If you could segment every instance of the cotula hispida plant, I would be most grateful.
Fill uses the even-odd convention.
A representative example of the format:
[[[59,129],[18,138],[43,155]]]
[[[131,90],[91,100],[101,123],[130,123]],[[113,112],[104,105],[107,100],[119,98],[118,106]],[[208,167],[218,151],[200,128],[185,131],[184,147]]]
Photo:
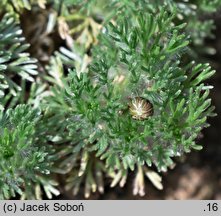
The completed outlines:
[[[0,43],[3,53],[0,63],[1,116],[0,121],[1,126],[0,131],[0,182],[1,186],[0,197],[8,199],[12,197],[17,193],[28,199],[41,198],[42,187],[50,199],[52,194],[58,195],[59,191],[53,187],[57,184],[55,172],[65,176],[66,182],[61,183],[68,190],[72,190],[75,196],[84,184],[84,197],[89,197],[91,192],[98,191],[103,194],[108,178],[112,180],[109,186],[113,187],[119,183],[122,187],[126,182],[129,172],[135,172],[134,189],[133,194],[144,195],[145,189],[144,176],[147,176],[158,189],[163,189],[159,173],[164,172],[174,164],[174,158],[181,156],[193,150],[199,150],[203,147],[195,141],[202,129],[208,126],[207,118],[214,115],[214,108],[209,97],[209,92],[212,86],[206,85],[205,81],[215,73],[207,63],[194,63],[192,55],[188,55],[191,38],[188,34],[187,24],[177,21],[181,13],[177,8],[175,1],[165,1],[166,6],[160,7],[160,1],[148,4],[140,0],[136,8],[132,1],[112,1],[113,13],[103,16],[104,11],[96,11],[92,1],[88,1],[80,11],[81,1],[65,1],[37,1],[38,4],[32,4],[32,1],[24,1],[28,4],[18,4],[11,8],[12,2],[2,1],[5,11],[12,13],[17,13],[17,7],[30,10],[39,6],[45,10],[59,10],[56,15],[50,15],[47,31],[58,30],[60,36],[66,43],[66,47],[62,47],[51,56],[48,65],[41,65],[41,75],[37,75],[37,61],[23,52],[29,47],[21,44],[19,38],[22,32],[9,14],[1,21],[9,25],[0,38]],[[11,90],[11,83],[19,85],[16,79],[18,74],[21,78],[20,85],[22,89]],[[87,16],[83,15],[85,10],[89,12]],[[102,8],[105,1],[96,9]],[[81,20],[80,24],[75,19]],[[33,82],[31,85],[26,80]],[[11,165],[6,167],[6,163]]]

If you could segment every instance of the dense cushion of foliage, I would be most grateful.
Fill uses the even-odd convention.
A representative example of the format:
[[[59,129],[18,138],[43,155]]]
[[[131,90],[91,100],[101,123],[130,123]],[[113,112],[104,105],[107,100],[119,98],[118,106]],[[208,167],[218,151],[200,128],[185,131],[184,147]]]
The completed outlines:
[[[201,52],[210,53],[211,49],[204,47],[204,38],[212,37],[213,21],[206,19],[201,19],[200,15],[212,13],[221,5],[220,1],[154,1],[150,0],[124,1],[119,0],[103,1],[40,0],[36,1],[27,0],[11,1],[4,0],[0,3],[2,18],[0,24],[0,181],[0,199],[9,199],[18,194],[27,199],[40,199],[43,191],[49,198],[60,193],[54,186],[58,185],[57,174],[66,176],[66,182],[61,182],[67,190],[72,190],[75,196],[84,184],[84,195],[89,198],[91,191],[104,193],[104,188],[111,178],[111,188],[119,183],[122,187],[126,182],[129,172],[135,172],[134,194],[145,195],[144,174],[159,189],[163,188],[160,177],[158,173],[167,171],[174,163],[174,158],[202,148],[196,139],[204,127],[208,127],[207,118],[214,115],[214,108],[209,97],[210,86],[204,82],[216,72],[206,63],[197,63]],[[32,16],[39,20],[31,26],[28,22],[27,16]],[[26,44],[21,28],[31,45]]]

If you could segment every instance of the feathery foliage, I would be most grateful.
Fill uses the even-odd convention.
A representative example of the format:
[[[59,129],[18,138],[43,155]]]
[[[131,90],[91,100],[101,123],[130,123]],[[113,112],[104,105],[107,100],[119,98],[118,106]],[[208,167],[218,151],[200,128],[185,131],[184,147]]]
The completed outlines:
[[[50,188],[56,195],[56,190],[45,180],[46,176],[50,173],[51,165],[50,158],[46,150],[46,146],[41,146],[37,145],[39,141],[39,131],[36,130],[37,124],[40,124],[41,115],[39,109],[33,109],[27,105],[19,105],[14,109],[10,109],[5,112],[1,112],[0,119],[1,128],[0,129],[0,199],[8,199],[15,196],[17,193],[21,195],[25,194],[25,197],[31,199],[40,197],[40,185],[44,183],[44,188],[50,195]]]
[[[0,3],[2,13],[9,12],[4,15],[0,23],[0,111],[0,199],[9,199],[19,194],[22,198],[33,199],[41,199],[44,192],[49,198],[60,193],[53,187],[57,185],[53,172],[66,176],[65,188],[72,191],[75,196],[84,184],[85,197],[96,191],[103,193],[109,179],[111,179],[110,187],[125,185],[129,172],[135,172],[134,187],[134,194],[145,195],[144,175],[159,189],[162,189],[161,178],[158,173],[167,171],[174,163],[174,158],[203,148],[196,140],[203,128],[208,127],[207,118],[214,115],[209,93],[212,86],[204,84],[215,72],[208,63],[195,63],[191,53],[190,42],[195,46],[202,46],[206,37],[212,36],[213,22],[209,20],[201,20],[199,14],[214,12],[216,7],[221,7],[221,0],[188,1],[116,0],[106,1],[40,0],[36,1],[28,0],[11,1],[5,0]],[[50,35],[58,35],[64,43],[49,57],[50,61],[42,64],[37,68],[37,62],[27,51],[29,47],[24,41],[19,20],[26,9],[36,14],[40,11],[47,16],[46,30],[42,29],[38,31],[39,39],[50,41]],[[36,80],[37,69],[42,73]]]
[[[31,58],[29,54],[25,52],[29,46],[28,44],[24,43],[25,38],[22,35],[22,31],[19,26],[14,15],[6,14],[3,18],[0,24],[0,50],[1,48],[0,55],[0,101],[4,94],[7,89],[9,93],[15,96],[17,91],[21,91],[21,80],[18,78],[20,77],[29,81],[33,82],[34,80],[33,76],[37,74],[37,70],[36,59]]]
[[[99,45],[94,49],[93,60],[88,69],[88,73],[79,73],[75,70],[70,70],[67,78],[63,79],[62,84],[52,88],[52,96],[45,98],[48,115],[52,117],[49,121],[56,131],[54,134],[56,142],[63,146],[58,154],[62,160],[60,166],[61,171],[71,172],[76,176],[76,163],[80,170],[77,175],[81,178],[83,170],[87,176],[91,157],[95,156],[104,162],[108,176],[112,176],[115,182],[119,175],[113,175],[113,171],[124,175],[137,167],[156,165],[158,171],[166,171],[173,163],[172,158],[195,149],[200,150],[201,146],[194,142],[201,129],[207,126],[206,119],[213,114],[214,107],[211,107],[211,101],[208,97],[210,86],[203,85],[203,81],[215,73],[208,64],[198,64],[191,63],[185,67],[181,66],[182,54],[189,42],[186,36],[182,32],[184,25],[174,26],[172,22],[174,16],[161,9],[159,13],[140,14],[131,22],[126,19],[118,20],[117,24],[109,23],[108,27],[103,29],[103,32],[99,39]],[[127,108],[134,97],[139,97],[149,101],[153,106],[154,114],[143,121],[135,120]],[[96,182],[95,178],[91,175],[86,185],[92,185]],[[66,161],[62,159],[65,155]]]

